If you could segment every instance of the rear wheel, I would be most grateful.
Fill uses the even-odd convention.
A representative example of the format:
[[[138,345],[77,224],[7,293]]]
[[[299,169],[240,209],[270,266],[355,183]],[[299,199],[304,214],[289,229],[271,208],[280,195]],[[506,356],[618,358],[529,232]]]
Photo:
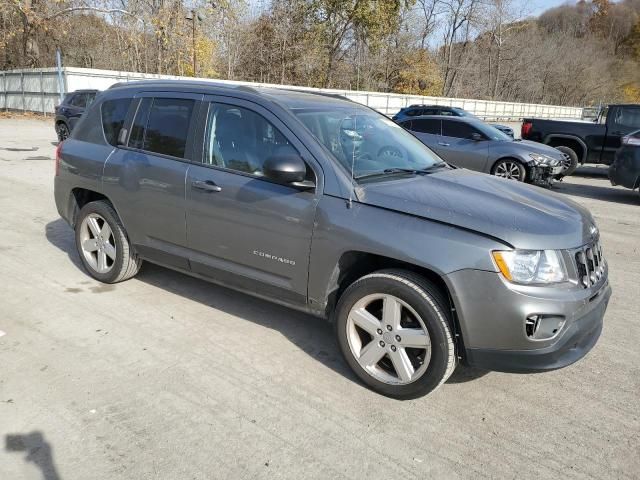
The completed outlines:
[[[435,390],[450,376],[456,365],[455,349],[449,324],[449,311],[446,301],[437,287],[425,279],[410,272],[398,270],[384,270],[363,277],[351,285],[341,297],[336,310],[336,334],[341,351],[349,365],[362,381],[374,390],[384,395],[400,399],[416,398]]]
[[[493,168],[492,174],[498,177],[515,180],[522,182],[526,179],[526,172],[525,168],[521,163],[516,160],[510,159],[503,159],[496,162]]]
[[[56,124],[56,132],[59,142],[61,142],[67,139],[70,135],[70,131],[68,127],[64,122],[59,122],[61,123]]]
[[[142,262],[132,249],[123,226],[111,204],[105,200],[87,203],[79,212],[75,227],[76,233],[75,237],[77,249],[84,267],[93,278],[105,283],[115,283],[126,280],[136,275],[140,268]]]
[[[566,146],[556,146],[555,148],[564,154],[566,159],[566,167],[560,176],[568,176],[572,175],[575,171],[578,165],[579,161],[577,153],[571,148]]]

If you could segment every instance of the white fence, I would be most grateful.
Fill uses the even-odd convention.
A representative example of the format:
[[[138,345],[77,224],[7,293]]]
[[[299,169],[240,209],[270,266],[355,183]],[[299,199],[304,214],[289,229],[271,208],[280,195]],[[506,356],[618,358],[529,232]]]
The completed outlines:
[[[460,107],[486,120],[516,121],[526,117],[553,118],[581,118],[583,109],[579,107],[573,107],[466,99],[435,97],[333,89],[322,89],[294,86],[285,86],[292,89],[310,90],[342,95],[352,100],[369,106],[387,115],[392,115],[402,108],[414,104],[434,104]],[[57,68],[41,68],[4,71],[0,73],[0,109],[32,111],[46,114],[54,112],[54,106],[61,101]],[[184,77],[91,69],[64,67],[62,71],[62,86],[64,93],[80,89],[105,89],[117,82],[132,81],[146,79],[194,79],[190,77]],[[284,87],[280,85],[208,79],[198,79],[218,83],[237,85],[273,87]]]

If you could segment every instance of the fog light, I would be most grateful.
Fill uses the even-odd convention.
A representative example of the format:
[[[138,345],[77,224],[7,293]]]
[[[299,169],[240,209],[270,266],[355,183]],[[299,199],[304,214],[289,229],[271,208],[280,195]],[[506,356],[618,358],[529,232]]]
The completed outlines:
[[[528,337],[534,340],[541,340],[553,338],[555,336],[561,331],[565,323],[565,318],[561,316],[551,315],[535,314],[527,317],[525,321],[525,332]]]

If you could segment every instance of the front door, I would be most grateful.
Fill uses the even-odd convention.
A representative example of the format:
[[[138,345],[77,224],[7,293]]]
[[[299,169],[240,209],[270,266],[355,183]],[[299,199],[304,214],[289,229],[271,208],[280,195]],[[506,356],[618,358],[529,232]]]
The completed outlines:
[[[268,180],[263,173],[263,162],[272,155],[300,154],[308,165],[308,178],[316,181],[320,192],[319,170],[304,147],[278,119],[265,109],[251,102],[237,99],[211,97],[205,99],[199,121],[203,127],[197,142],[201,152],[200,165],[190,165],[186,179],[187,225],[187,240],[190,251],[190,264],[193,271],[234,287],[279,299],[286,303],[306,304],[309,254],[318,195],[315,190],[302,190]]]

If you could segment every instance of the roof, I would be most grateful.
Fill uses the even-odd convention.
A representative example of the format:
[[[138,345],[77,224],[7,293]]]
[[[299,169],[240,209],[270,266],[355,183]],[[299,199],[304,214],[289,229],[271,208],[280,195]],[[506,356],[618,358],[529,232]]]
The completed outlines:
[[[140,81],[113,84],[109,90],[123,89],[142,90],[149,88],[165,88],[173,90],[186,90],[206,94],[214,94],[222,91],[240,93],[267,99],[279,104],[288,109],[309,108],[331,104],[335,106],[347,104],[361,106],[345,97],[311,90],[302,90],[290,88],[255,87],[243,85],[233,85],[211,81],[193,80],[144,80]]]

